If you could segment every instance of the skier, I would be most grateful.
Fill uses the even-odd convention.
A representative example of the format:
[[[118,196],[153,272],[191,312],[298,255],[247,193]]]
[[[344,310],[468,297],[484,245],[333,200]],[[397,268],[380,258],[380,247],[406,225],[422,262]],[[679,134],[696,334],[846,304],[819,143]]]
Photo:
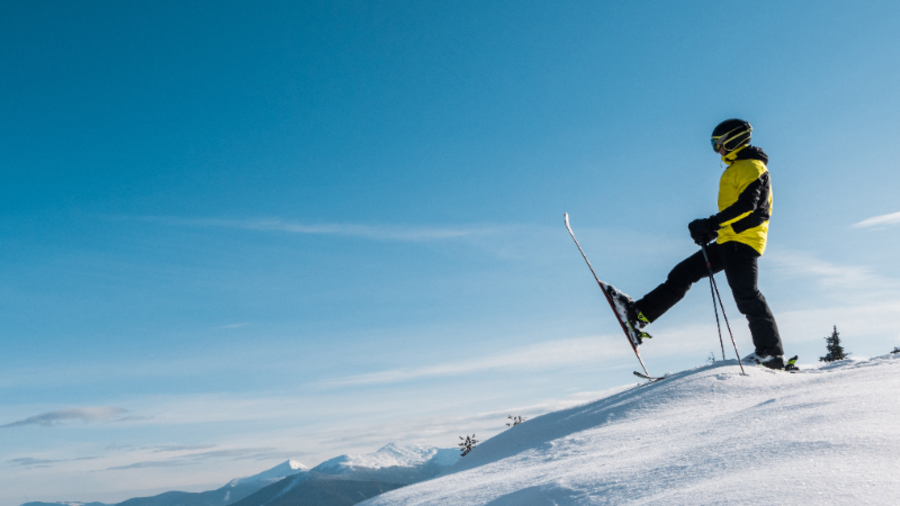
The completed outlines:
[[[746,120],[730,119],[720,123],[713,131],[711,139],[713,150],[719,154],[727,167],[721,176],[718,198],[718,213],[712,216],[692,221],[688,226],[691,237],[699,245],[706,247],[713,273],[724,271],[739,311],[747,318],[755,349],[754,353],[744,358],[741,362],[760,364],[771,369],[785,369],[783,349],[775,319],[757,285],[757,261],[766,248],[768,224],[772,209],[772,189],[767,164],[768,158],[762,149],[750,145],[752,127]],[[640,336],[650,337],[640,330],[657,319],[684,297],[692,284],[710,275],[701,250],[677,265],[669,274],[666,281],[637,301],[628,301],[627,310],[628,323]]]

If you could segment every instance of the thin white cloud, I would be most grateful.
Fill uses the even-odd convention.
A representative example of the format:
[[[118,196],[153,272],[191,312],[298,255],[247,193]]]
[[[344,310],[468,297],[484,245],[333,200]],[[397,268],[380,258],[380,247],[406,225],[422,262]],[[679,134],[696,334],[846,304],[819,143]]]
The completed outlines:
[[[91,456],[88,457],[83,457],[71,459],[54,460],[50,459],[42,459],[27,457],[11,459],[6,462],[16,466],[29,468],[40,467],[51,467],[51,464],[75,461],[97,460],[101,457]]]
[[[121,470],[174,467],[190,465],[208,461],[221,461],[252,460],[256,461],[293,458],[297,456],[299,452],[287,452],[271,447],[252,447],[248,448],[234,448],[182,455],[168,459],[140,461],[124,465],[109,467],[104,470]],[[197,446],[194,448],[211,448],[208,446]],[[184,446],[179,449],[187,449],[192,447]]]
[[[184,219],[168,217],[145,217],[138,219],[176,226],[212,227],[232,228],[245,230],[274,231],[301,234],[343,236],[385,241],[419,242],[459,238],[487,232],[492,229],[483,226],[469,227],[433,227],[390,225],[367,225],[340,223],[330,223],[312,225],[286,221],[277,218],[242,220],[214,219]]]
[[[13,459],[6,461],[7,463],[23,467],[50,467],[50,464],[61,462],[61,460],[39,459],[28,457],[20,458]]]
[[[382,384],[402,382],[422,378],[452,376],[497,369],[526,369],[535,370],[596,361],[630,353],[627,345],[614,352],[604,351],[601,343],[604,338],[590,337],[588,338],[568,339],[544,342],[508,351],[497,355],[419,367],[404,368],[332,379],[322,382],[321,386],[330,387],[365,384]]]
[[[130,451],[136,448],[132,445],[120,445],[114,442],[105,447],[105,451]]]
[[[198,450],[203,450],[210,449],[215,447],[215,445],[176,445],[172,446],[165,446],[149,448],[150,451],[154,453],[171,452],[193,451]]]
[[[886,226],[900,224],[900,212],[877,216],[866,219],[853,225],[856,228],[865,228],[879,226]]]
[[[141,469],[149,468],[170,467],[183,466],[192,464],[192,462],[177,460],[165,460],[163,461],[146,461],[120,466],[109,467],[105,470],[118,470]]]
[[[71,409],[59,410],[41,414],[0,426],[0,428],[10,428],[31,425],[53,426],[65,421],[76,420],[80,420],[84,422],[99,421],[112,419],[116,416],[128,412],[124,409],[115,407],[85,407]]]
[[[256,461],[270,459],[286,459],[297,455],[297,452],[286,452],[273,447],[264,447],[260,448],[245,448],[225,449],[199,453],[186,456],[186,457],[196,461],[211,460],[254,460]]]
[[[881,339],[888,335],[896,335],[900,325],[900,300],[895,299],[869,304],[820,307],[777,313],[778,323],[783,335],[790,335],[792,340],[803,342],[813,341],[822,343],[825,335],[829,334],[832,325],[836,325],[845,335],[852,335],[856,339],[862,339],[874,336]],[[884,347],[889,347],[886,341]]]
[[[822,260],[812,255],[788,250],[777,250],[766,257],[773,264],[776,276],[786,278],[807,276],[816,278],[821,286],[825,288],[856,289],[870,290],[874,288],[884,288],[887,284],[886,280],[874,274],[873,269],[865,266],[839,265]]]

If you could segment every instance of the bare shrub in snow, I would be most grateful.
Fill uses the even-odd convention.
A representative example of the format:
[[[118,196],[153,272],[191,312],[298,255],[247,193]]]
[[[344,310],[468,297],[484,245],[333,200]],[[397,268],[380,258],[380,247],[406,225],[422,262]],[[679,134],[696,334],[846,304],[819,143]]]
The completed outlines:
[[[465,456],[471,451],[475,448],[478,441],[475,438],[475,433],[470,437],[466,436],[464,440],[462,436],[458,437],[464,441],[458,444],[461,448],[461,457]]]

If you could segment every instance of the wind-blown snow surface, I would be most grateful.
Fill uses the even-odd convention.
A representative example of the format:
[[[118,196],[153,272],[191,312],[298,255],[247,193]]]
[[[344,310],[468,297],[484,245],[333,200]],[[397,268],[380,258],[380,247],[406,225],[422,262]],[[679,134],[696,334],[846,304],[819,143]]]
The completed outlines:
[[[747,376],[742,376],[734,360],[672,375],[665,381],[639,386],[581,406],[540,416],[514,427],[485,442],[436,479],[395,490],[362,503],[367,506],[456,505],[525,506],[627,504],[702,505],[719,504],[900,504],[900,353],[862,361],[844,361],[794,374],[746,366]]]

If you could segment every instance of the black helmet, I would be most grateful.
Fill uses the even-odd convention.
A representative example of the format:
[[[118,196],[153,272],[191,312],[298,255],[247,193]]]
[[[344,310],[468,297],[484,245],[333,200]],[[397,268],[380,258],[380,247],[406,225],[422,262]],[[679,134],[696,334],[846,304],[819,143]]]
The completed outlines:
[[[711,141],[713,149],[718,152],[720,148],[724,147],[726,152],[731,152],[744,145],[749,144],[751,137],[752,127],[749,122],[739,119],[728,119],[717,125],[712,133]]]

